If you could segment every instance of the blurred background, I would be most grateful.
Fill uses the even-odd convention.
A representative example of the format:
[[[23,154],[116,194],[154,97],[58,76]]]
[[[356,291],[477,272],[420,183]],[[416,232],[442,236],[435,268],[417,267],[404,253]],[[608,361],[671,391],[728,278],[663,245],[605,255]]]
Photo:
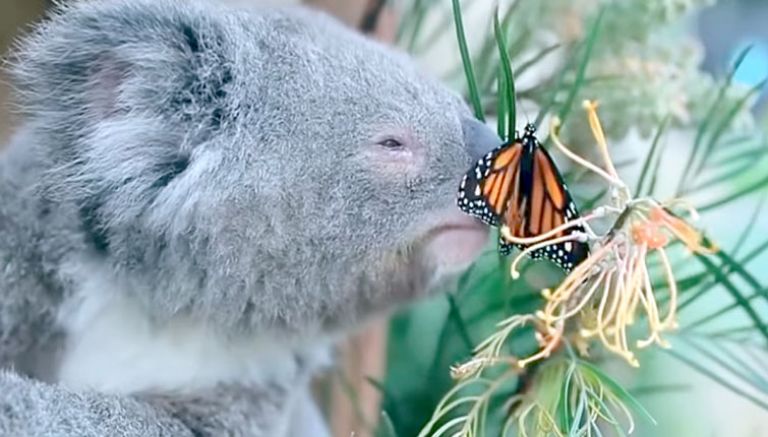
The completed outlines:
[[[428,302],[423,302],[389,319],[374,321],[339,350],[340,369],[317,382],[317,395],[321,399],[336,436],[372,435],[380,422],[382,408],[387,412],[386,419],[400,436],[414,435],[431,414],[431,410],[450,386],[448,365],[467,356],[468,343],[476,343],[500,317],[499,311],[486,311],[489,301],[479,292],[477,297],[466,299],[438,297]],[[663,354],[650,353],[640,373],[627,379],[627,383],[639,388],[639,398],[659,422],[657,427],[640,427],[639,436],[768,436],[768,414],[767,410]],[[675,32],[665,40],[667,45],[687,44],[689,38],[698,41],[698,50],[692,55],[694,67],[714,77],[721,77],[746,46],[753,46],[733,75],[733,82],[744,87],[756,86],[768,76],[768,0],[725,0],[718,2],[689,0],[647,2],[669,4],[672,11],[692,10],[677,22]],[[363,32],[412,52],[423,66],[462,89],[461,63],[450,16],[450,1],[407,0],[395,1],[361,0],[306,0],[307,4],[326,10]],[[41,17],[52,2],[44,0],[3,0],[0,6],[0,53],[6,54],[15,38]],[[714,213],[704,219],[712,227],[721,226],[727,240],[737,240],[758,201],[754,199]],[[473,47],[478,48],[491,31],[487,22],[494,0],[473,0],[462,2],[467,8],[465,26]],[[532,24],[543,27],[556,25],[559,37],[585,33],[577,19],[570,20],[574,6],[598,2],[582,0],[572,3],[554,0],[551,13],[563,19]],[[16,116],[7,80],[0,72],[0,146],[12,133]],[[766,92],[758,88],[750,105],[751,116],[758,125],[764,125]],[[480,314],[469,333],[451,324],[452,312],[473,313],[473,308]],[[244,7],[302,3],[298,0],[210,0]],[[681,144],[661,165],[662,171],[679,172],[679,158],[686,148]],[[625,133],[621,137],[625,152],[640,153],[636,133]],[[536,91],[538,75],[531,74],[521,79],[523,88]],[[760,219],[756,224],[759,236],[768,234],[768,220]],[[731,303],[715,297],[708,304],[710,309]],[[696,117],[695,110],[681,109],[680,119]],[[663,92],[657,99],[672,101],[676,95]],[[763,253],[759,251],[758,267],[768,261]],[[758,361],[758,370],[768,368],[768,361]],[[674,138],[683,143],[691,141],[683,134]],[[639,44],[634,50],[642,56],[646,48]],[[543,64],[541,78],[546,75],[547,66]],[[768,315],[764,308],[760,308],[761,316]],[[532,3],[541,0],[517,0]],[[424,27],[423,33],[412,29]],[[617,114],[615,124],[621,123]]]

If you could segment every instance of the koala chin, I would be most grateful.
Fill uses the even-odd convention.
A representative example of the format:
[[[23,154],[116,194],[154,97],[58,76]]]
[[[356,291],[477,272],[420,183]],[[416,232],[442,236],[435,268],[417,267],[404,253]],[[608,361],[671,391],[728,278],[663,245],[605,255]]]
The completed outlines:
[[[323,435],[317,413],[308,401],[307,382],[336,340],[368,319],[427,294],[438,282],[468,267],[487,241],[487,229],[455,207],[457,185],[466,168],[501,142],[493,132],[474,119],[461,98],[418,70],[406,55],[362,37],[324,14],[299,8],[244,10],[185,0],[106,0],[74,2],[60,8],[19,43],[10,71],[23,121],[0,162],[0,361],[16,373],[0,373],[0,428],[27,435],[133,435],[124,430],[143,429],[138,435]],[[83,428],[72,431],[66,423],[79,423]],[[54,409],[60,417],[43,421]]]

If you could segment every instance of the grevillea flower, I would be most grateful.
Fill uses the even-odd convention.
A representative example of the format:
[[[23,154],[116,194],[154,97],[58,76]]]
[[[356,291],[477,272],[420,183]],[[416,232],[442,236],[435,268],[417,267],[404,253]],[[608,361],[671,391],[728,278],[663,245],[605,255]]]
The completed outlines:
[[[485,418],[494,396],[509,389],[512,384],[517,387],[514,394],[507,397],[501,407],[506,414],[500,436],[513,435],[509,432],[514,428],[516,436],[542,436],[601,435],[603,425],[610,424],[622,434],[631,434],[635,426],[630,409],[637,411],[652,423],[653,419],[641,406],[625,395],[619,385],[598,369],[587,362],[576,358],[572,352],[558,355],[536,367],[523,370],[518,367],[509,367],[501,374],[492,378],[480,377],[465,379],[456,385],[438,404],[432,417],[422,430],[418,437],[477,437],[489,435],[485,427]]]
[[[577,163],[601,176],[608,184],[611,203],[599,207],[579,219],[565,224],[545,234],[531,238],[515,238],[505,226],[500,230],[508,242],[530,246],[514,259],[511,266],[512,278],[520,277],[517,266],[530,252],[564,238],[556,237],[562,231],[578,224],[584,225],[585,233],[571,233],[566,238],[592,242],[592,255],[576,268],[553,290],[543,289],[544,307],[534,314],[515,315],[499,323],[497,331],[476,348],[473,359],[452,369],[453,376],[460,379],[478,374],[483,368],[503,361],[512,362],[521,368],[532,362],[548,357],[567,338],[585,354],[591,339],[598,339],[606,349],[620,356],[633,366],[639,365],[633,350],[654,344],[667,347],[662,335],[676,328],[677,285],[666,248],[676,239],[694,253],[712,253],[717,249],[705,244],[701,233],[691,226],[687,220],[671,211],[681,206],[694,221],[697,217],[695,209],[684,201],[677,199],[662,203],[647,197],[635,198],[628,187],[619,177],[608,151],[608,146],[597,113],[597,103],[585,100],[584,107],[605,168],[599,167],[576,154],[563,144],[558,135],[559,121],[552,122],[551,136],[558,148]],[[535,354],[521,359],[499,358],[501,347],[512,332],[524,325],[535,326],[540,348]],[[652,255],[658,257],[666,284],[661,299],[662,287],[654,288],[647,262]],[[647,336],[631,345],[626,331],[641,318],[645,320]],[[613,218],[612,225],[607,232],[598,235],[589,224],[598,218]]]

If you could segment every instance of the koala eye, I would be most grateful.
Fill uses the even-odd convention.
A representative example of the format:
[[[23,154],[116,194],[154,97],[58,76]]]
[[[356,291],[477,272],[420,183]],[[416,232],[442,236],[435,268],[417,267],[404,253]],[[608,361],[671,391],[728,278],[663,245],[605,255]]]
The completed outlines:
[[[404,145],[399,141],[395,139],[390,138],[380,141],[378,144],[388,149],[392,149],[394,150],[399,149],[404,147]]]

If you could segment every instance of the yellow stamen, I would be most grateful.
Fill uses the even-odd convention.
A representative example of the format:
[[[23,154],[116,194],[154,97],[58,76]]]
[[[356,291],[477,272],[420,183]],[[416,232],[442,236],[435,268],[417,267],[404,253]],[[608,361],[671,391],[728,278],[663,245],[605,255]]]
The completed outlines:
[[[557,321],[564,320],[572,317],[581,311],[584,306],[590,301],[600,284],[604,279],[608,272],[603,271],[584,295],[581,299],[578,304],[571,309],[566,308],[565,306],[557,305],[557,301],[549,301],[545,311],[538,312],[537,316],[545,322],[550,323]],[[554,314],[559,309],[562,314]]]
[[[550,130],[550,136],[555,144],[564,154],[577,163],[601,176],[611,184],[617,186],[624,186],[623,181],[613,176],[574,152],[564,145],[560,138],[558,132],[560,124],[560,119],[554,118],[551,123]]]
[[[562,323],[559,323],[551,332],[547,332],[544,341],[543,347],[536,353],[518,362],[518,367],[523,368],[532,362],[549,357],[552,352],[560,343],[560,341],[563,337],[564,327]]]
[[[672,270],[671,264],[665,250],[662,248],[657,251],[661,259],[668,285],[670,299],[669,300],[669,312],[663,323],[664,327],[670,329],[675,329],[677,326],[676,318],[677,300],[677,282]]]
[[[589,124],[592,132],[597,142],[598,148],[602,156],[609,174],[614,178],[620,181],[620,180],[609,153],[607,143],[597,112],[598,103],[595,101],[585,100],[582,105],[587,112]],[[622,181],[621,185],[624,185]]]
[[[593,213],[574,220],[569,221],[544,233],[531,237],[518,237],[513,235],[509,227],[505,224],[501,226],[500,231],[505,240],[510,243],[524,245],[529,245],[539,243],[547,240],[573,227],[587,225],[588,221],[603,215],[603,213]],[[580,236],[581,234],[574,234],[574,236]]]
[[[520,274],[516,266],[530,253],[542,248],[552,245],[570,241],[578,241],[580,236],[573,234],[561,237],[552,239],[535,244],[526,248],[517,255],[511,264],[510,273],[513,279],[519,278]]]

